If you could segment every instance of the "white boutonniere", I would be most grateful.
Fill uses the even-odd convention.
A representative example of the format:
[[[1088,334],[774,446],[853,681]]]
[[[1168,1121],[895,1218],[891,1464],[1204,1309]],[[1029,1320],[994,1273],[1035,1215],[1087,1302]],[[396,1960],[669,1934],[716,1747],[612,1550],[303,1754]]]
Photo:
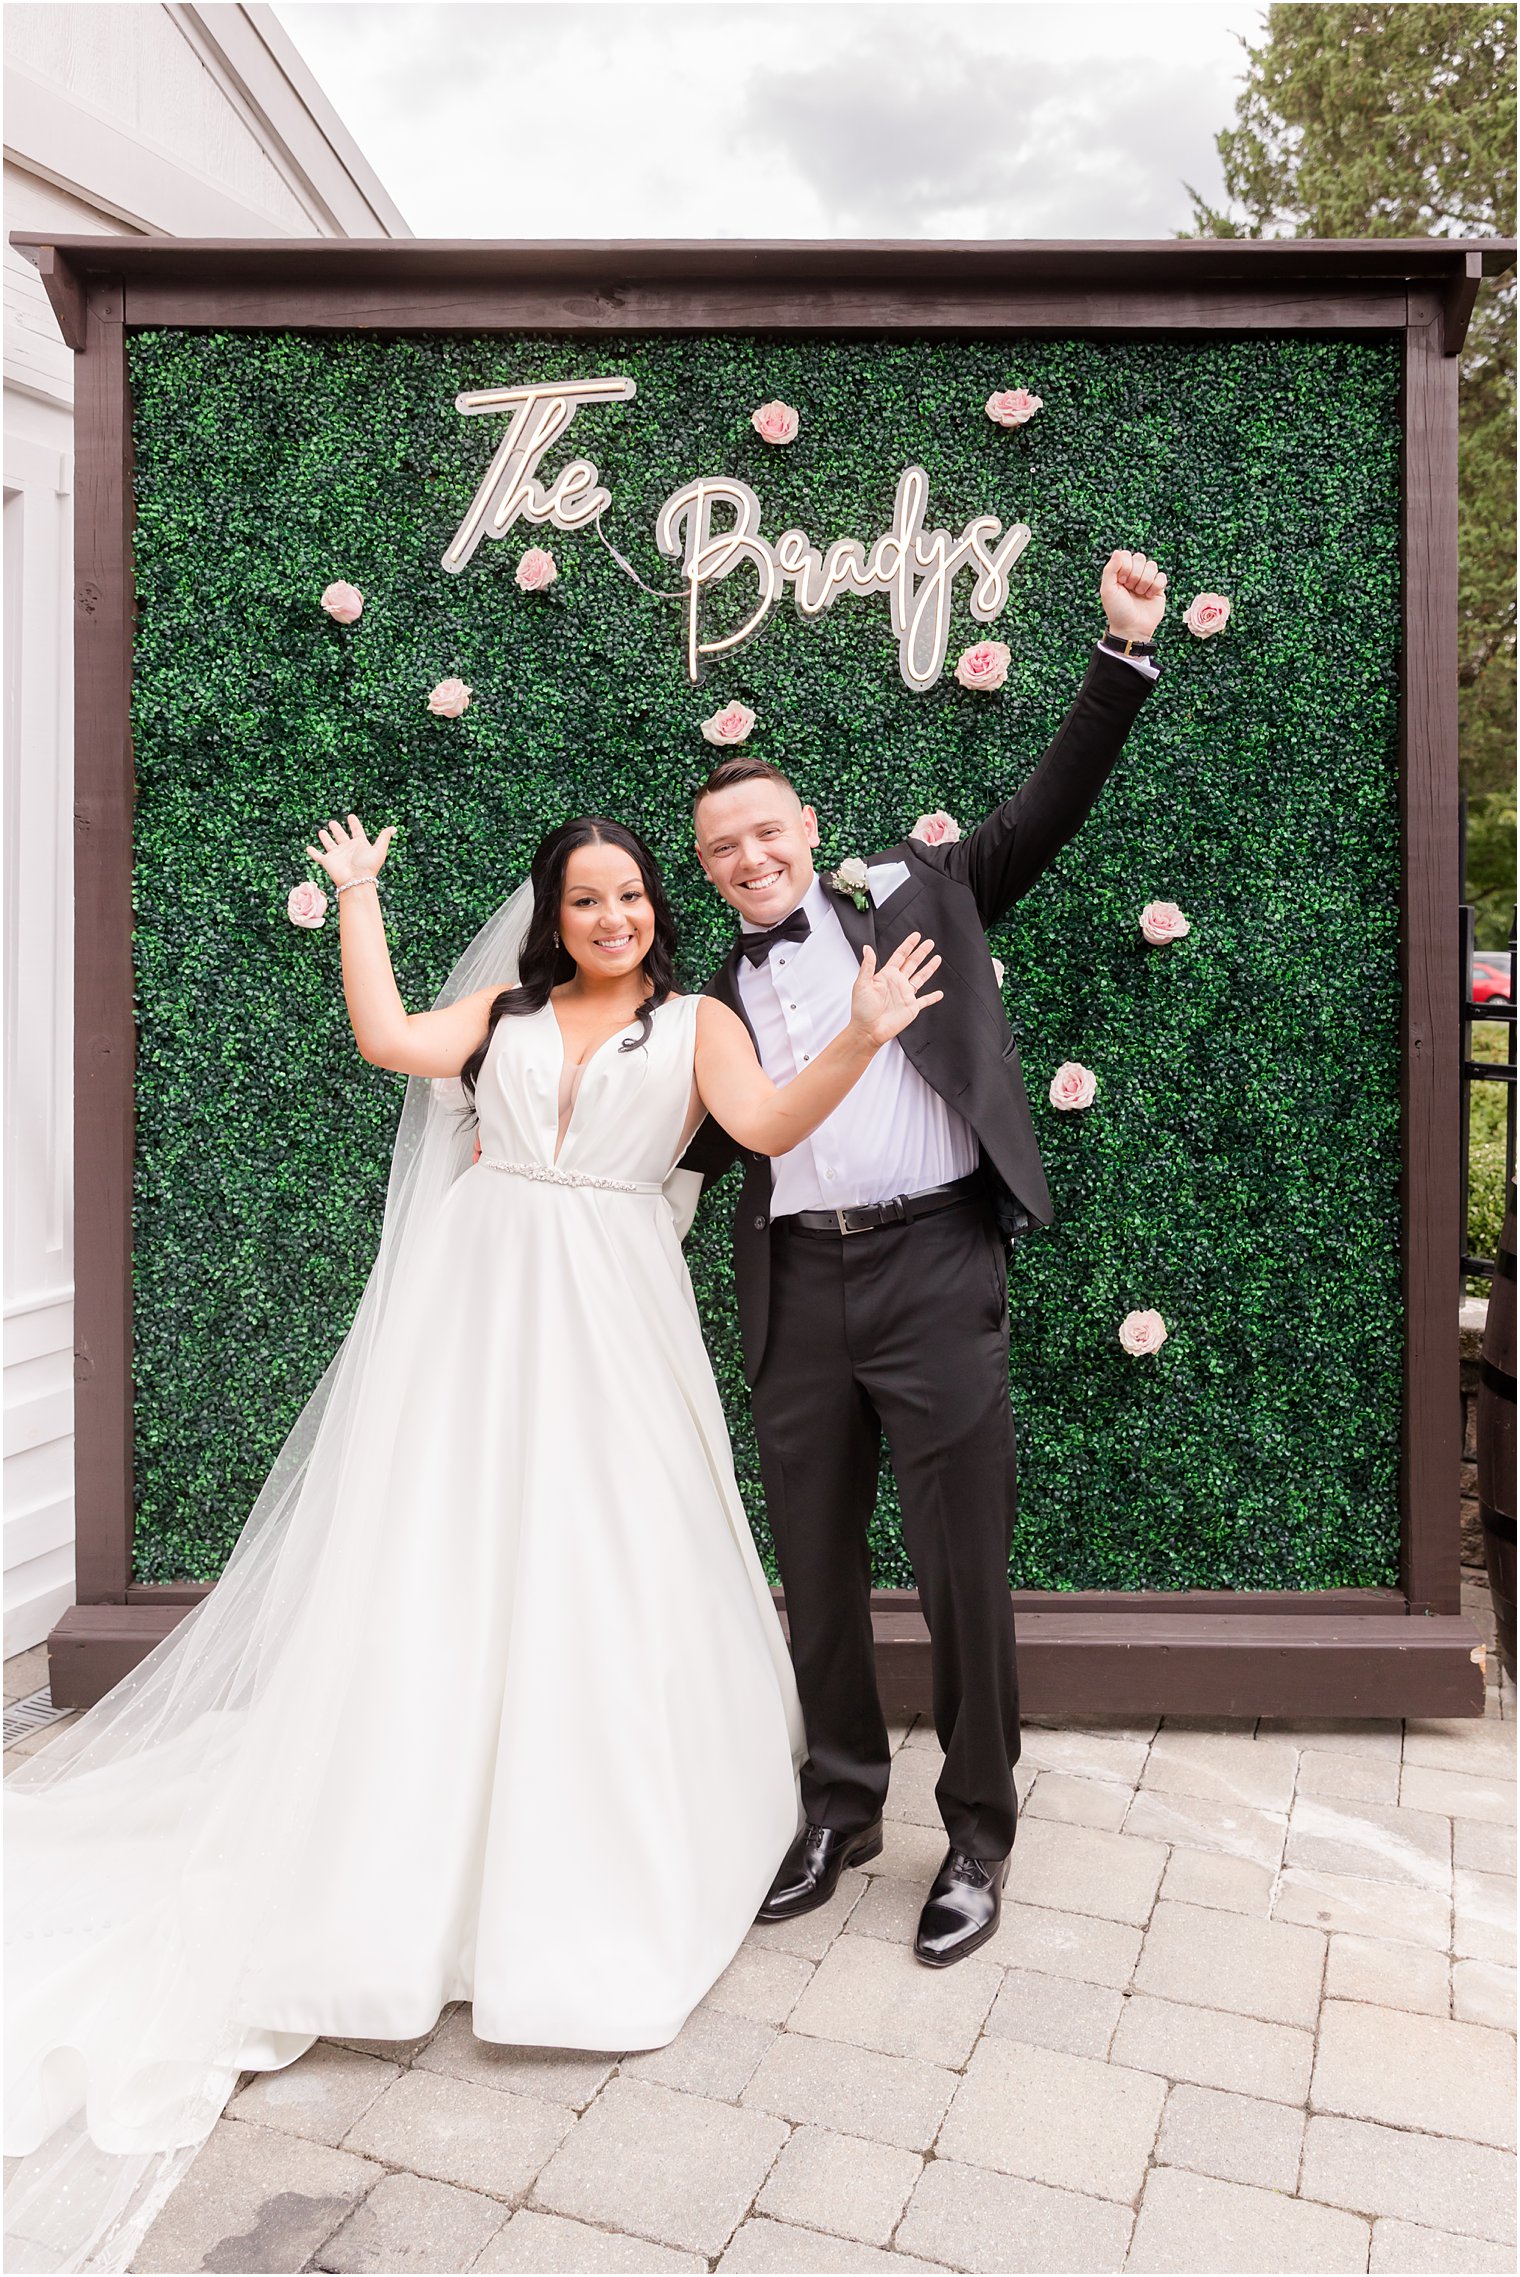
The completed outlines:
[[[836,891],[849,894],[860,911],[868,908],[868,866],[862,858],[850,857],[828,874],[827,881]]]

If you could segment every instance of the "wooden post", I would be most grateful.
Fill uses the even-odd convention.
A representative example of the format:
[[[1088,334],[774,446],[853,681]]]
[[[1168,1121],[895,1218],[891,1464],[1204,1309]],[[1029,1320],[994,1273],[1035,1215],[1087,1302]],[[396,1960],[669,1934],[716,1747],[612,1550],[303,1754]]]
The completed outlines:
[[[1399,775],[1403,850],[1401,917],[1403,995],[1401,1073],[1403,1128],[1401,1192],[1405,1386],[1401,1453],[1402,1581],[1410,1615],[1450,1614],[1460,1609],[1460,1358],[1455,1316],[1459,1231],[1459,978],[1454,917],[1458,901],[1457,616],[1457,356],[1446,349],[1442,295],[1411,293],[1403,371],[1402,650]]]
[[[75,975],[74,1110],[77,1594],[82,1603],[124,1602],[130,1575],[133,1530],[132,1277],[131,1264],[135,1049],[132,949],[132,823],[134,777],[130,721],[132,658],[131,439],[122,284],[90,280],[76,380],[75,573]]]

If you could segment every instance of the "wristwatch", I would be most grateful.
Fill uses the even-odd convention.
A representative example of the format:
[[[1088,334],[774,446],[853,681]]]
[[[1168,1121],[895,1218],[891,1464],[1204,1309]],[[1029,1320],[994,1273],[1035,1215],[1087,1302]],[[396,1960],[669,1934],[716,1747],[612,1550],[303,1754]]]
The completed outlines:
[[[1122,656],[1155,657],[1158,643],[1153,640],[1141,640],[1122,637],[1109,630],[1099,640],[1098,645]]]

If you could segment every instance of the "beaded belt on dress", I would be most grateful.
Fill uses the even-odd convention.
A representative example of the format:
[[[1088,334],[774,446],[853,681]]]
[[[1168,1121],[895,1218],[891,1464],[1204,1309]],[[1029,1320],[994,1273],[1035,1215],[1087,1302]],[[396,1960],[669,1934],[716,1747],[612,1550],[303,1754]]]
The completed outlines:
[[[480,1156],[479,1166],[540,1182],[569,1187],[633,1194],[661,1194],[664,1188],[660,1182],[640,1182],[600,1177],[551,1164],[518,1162]]]

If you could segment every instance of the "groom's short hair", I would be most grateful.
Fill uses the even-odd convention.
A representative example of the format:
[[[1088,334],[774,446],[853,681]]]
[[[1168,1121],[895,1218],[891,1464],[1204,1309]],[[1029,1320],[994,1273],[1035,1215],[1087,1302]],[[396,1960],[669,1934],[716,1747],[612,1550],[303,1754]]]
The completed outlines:
[[[707,796],[752,781],[770,781],[791,790],[794,796],[800,797],[790,779],[781,768],[757,756],[737,754],[719,761],[696,791],[693,801],[693,815]]]

